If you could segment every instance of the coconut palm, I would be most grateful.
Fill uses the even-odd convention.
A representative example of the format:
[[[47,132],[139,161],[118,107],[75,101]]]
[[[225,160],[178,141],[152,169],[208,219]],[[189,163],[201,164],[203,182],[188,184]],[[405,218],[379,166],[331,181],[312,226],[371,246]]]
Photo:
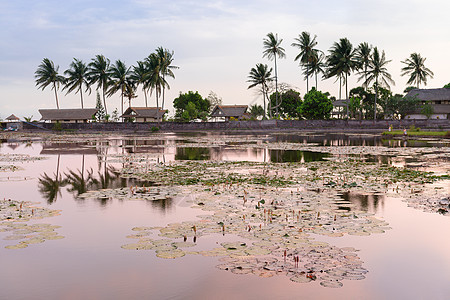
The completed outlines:
[[[153,53],[146,58],[146,62],[148,66],[150,72],[150,76],[148,78],[148,84],[151,88],[151,92],[155,91],[156,98],[156,102],[157,110],[159,110],[159,97],[161,94],[162,89],[167,83],[163,77],[160,70],[162,66],[160,57],[157,54]],[[159,114],[158,112],[157,117],[159,123]]]
[[[145,102],[145,106],[148,107],[147,95],[147,91],[149,87],[147,83],[150,76],[150,72],[148,67],[146,63],[142,61],[137,61],[137,66],[133,66],[133,70],[130,75],[130,77],[135,83],[137,88],[138,85],[142,85],[142,90],[144,94]]]
[[[91,62],[88,66],[88,70],[89,84],[92,85],[97,83],[97,90],[102,89],[103,103],[105,110],[105,114],[107,114],[107,109],[105,97],[106,92],[108,88],[108,84],[110,81],[110,76],[109,72],[110,60],[106,58],[102,55],[97,55]]]
[[[59,66],[55,66],[53,62],[47,58],[44,58],[42,62],[38,67],[35,73],[36,86],[41,89],[44,90],[47,86],[52,85],[52,89],[54,90],[55,94],[56,103],[57,109],[59,109],[59,105],[57,92],[60,84],[64,84],[65,79],[64,76],[58,74]]]
[[[335,42],[332,47],[329,51],[329,55],[327,58],[327,70],[324,78],[330,78],[334,76],[343,78],[345,83],[346,91],[346,99],[348,100],[348,77],[352,71],[356,69],[358,65],[355,55],[355,50],[352,45],[350,41],[346,38],[341,38],[339,42]],[[347,102],[347,118],[348,116],[348,101]]]
[[[247,82],[251,83],[248,88],[249,89],[259,85],[261,85],[261,90],[263,98],[264,107],[263,118],[267,117],[266,116],[266,98],[269,98],[268,97],[267,93],[268,89],[267,83],[273,80],[272,79],[271,76],[272,68],[268,69],[270,68],[265,64],[258,64],[257,63],[256,68],[252,68],[249,74]]]
[[[367,80],[367,70],[370,62],[372,47],[372,45],[370,45],[366,42],[362,42],[364,43],[360,43],[356,49],[356,51],[355,55],[358,62],[358,69],[360,70],[359,74],[364,74],[365,83]]]
[[[127,78],[130,74],[130,68],[126,67],[125,63],[120,60],[118,60],[110,67],[109,71],[111,80],[109,84],[109,90],[107,94],[112,95],[118,91],[120,91],[121,95],[121,111],[123,116],[123,106],[124,100],[123,100],[125,92]]]
[[[128,98],[129,103],[129,107],[131,107],[131,101],[132,99],[137,97],[136,92],[136,84],[134,80],[132,78],[128,77],[126,80],[125,85],[124,97]]]
[[[367,86],[372,82],[374,82],[375,90],[374,115],[374,120],[376,120],[376,109],[378,94],[378,90],[379,86],[383,85],[389,88],[389,83],[395,84],[391,76],[387,71],[386,65],[392,61],[386,60],[384,51],[382,51],[381,56],[376,46],[370,57],[369,63],[367,68],[367,72],[360,77],[359,80],[366,78],[364,85]]]
[[[308,78],[315,72],[310,72],[309,69],[314,59],[319,57],[318,50],[313,48],[317,45],[316,39],[316,35],[312,38],[309,32],[303,32],[294,40],[297,42],[292,43],[291,46],[296,47],[300,49],[300,53],[294,58],[294,62],[295,61],[299,60],[302,67],[307,70],[303,73],[306,75],[307,87],[307,93],[309,90],[309,83]]]
[[[170,89],[169,85],[165,79],[167,77],[175,78],[173,71],[175,69],[179,69],[179,67],[177,66],[172,65],[174,52],[167,49],[163,49],[162,47],[158,47],[156,50],[156,54],[159,58],[160,67],[159,70],[162,77],[162,82],[166,83],[162,86],[162,103],[161,108],[164,109],[165,92],[165,88]]]
[[[420,54],[416,53],[412,53],[409,58],[401,62],[406,65],[406,66],[401,69],[402,73],[403,71],[402,76],[409,75],[410,77],[407,84],[416,84],[418,89],[421,83],[427,84],[427,77],[433,78],[434,73],[424,65],[426,58],[422,58]]]
[[[274,59],[275,78],[276,100],[276,113],[278,117],[278,107],[281,105],[278,102],[278,87],[277,64],[277,57],[282,58],[286,57],[285,53],[285,49],[281,47],[281,43],[284,39],[278,39],[278,35],[271,32],[267,34],[267,38],[263,40],[264,49],[263,53],[263,57],[267,57],[270,60]]]
[[[88,78],[88,69],[85,63],[81,60],[74,58],[74,61],[70,64],[69,68],[63,73],[67,76],[64,89],[68,89],[67,94],[75,90],[75,93],[80,92],[81,102],[81,107],[84,108],[83,101],[83,84],[86,88],[86,92],[90,91],[90,86]]]
[[[320,73],[324,74],[325,72],[325,68],[326,66],[324,61],[325,59],[325,55],[320,51],[314,51],[309,63],[307,65],[303,73],[304,74],[306,79],[308,80],[308,77],[315,75],[315,87],[317,91],[318,79],[318,74]]]

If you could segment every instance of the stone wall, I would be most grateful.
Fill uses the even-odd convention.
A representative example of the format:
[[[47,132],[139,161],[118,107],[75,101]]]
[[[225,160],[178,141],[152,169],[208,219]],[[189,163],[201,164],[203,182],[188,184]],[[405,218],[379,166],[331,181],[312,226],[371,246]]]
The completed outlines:
[[[163,122],[159,124],[155,122],[139,123],[141,122],[129,123],[80,123],[76,124],[70,123],[61,123],[60,129],[75,131],[81,130],[86,131],[125,131],[129,132],[140,131],[151,131],[152,127],[158,127],[164,131],[188,131],[219,130],[223,131],[232,130],[278,130],[289,129],[328,130],[344,131],[353,130],[387,130],[390,124],[396,129],[408,128],[411,126],[419,127],[423,129],[429,129],[450,130],[450,120],[384,120],[374,121],[364,120],[362,121],[354,120],[265,120],[263,121],[241,121],[219,122],[195,122],[191,123],[171,122]],[[53,130],[55,125],[50,123],[39,123],[35,124],[46,129]],[[30,130],[39,130],[39,128],[26,123],[23,123],[23,129]]]

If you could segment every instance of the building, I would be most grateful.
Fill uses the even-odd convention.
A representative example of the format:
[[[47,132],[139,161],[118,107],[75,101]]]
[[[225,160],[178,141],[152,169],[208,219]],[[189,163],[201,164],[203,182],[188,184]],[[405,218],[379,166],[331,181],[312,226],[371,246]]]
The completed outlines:
[[[22,129],[22,123],[18,117],[13,114],[6,118],[5,122],[1,122],[0,125],[2,130],[15,131]]]
[[[161,108],[151,107],[128,107],[124,113],[121,117],[128,121],[143,122],[157,122],[157,121],[162,119],[163,117],[167,112],[167,110],[159,109]]]
[[[427,116],[421,113],[421,106],[428,103],[432,106],[433,112],[429,119],[450,119],[450,89],[444,88],[439,88],[435,89],[414,89],[408,92],[405,97],[415,97],[420,100],[420,106],[416,109],[408,113],[405,117],[405,119],[427,119]]]
[[[210,116],[210,117],[215,118],[220,118],[226,120],[224,121],[228,121],[232,118],[238,120],[249,119],[249,115],[247,112],[248,106],[246,105],[219,105],[215,106]]]
[[[39,109],[39,113],[42,115],[41,121],[49,121],[53,123],[59,122],[62,123],[86,123],[93,120],[94,115],[97,113],[98,109],[93,108],[89,109]]]
[[[349,101],[345,99],[341,100],[337,100],[333,101],[333,109],[331,113],[331,116],[332,118],[343,119],[347,117],[347,111],[348,103]]]

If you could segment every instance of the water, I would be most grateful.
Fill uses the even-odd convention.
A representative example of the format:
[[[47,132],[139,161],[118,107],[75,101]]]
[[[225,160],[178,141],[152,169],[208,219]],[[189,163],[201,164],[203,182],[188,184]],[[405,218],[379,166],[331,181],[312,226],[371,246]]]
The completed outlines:
[[[304,298],[311,299],[448,299],[450,295],[450,240],[446,237],[450,227],[450,218],[413,209],[399,199],[370,194],[341,193],[342,200],[355,205],[351,208],[370,212],[387,221],[393,229],[385,233],[368,236],[346,236],[339,238],[315,237],[340,247],[355,247],[369,272],[364,280],[346,280],[343,287],[338,289],[323,288],[318,283],[298,284],[292,282],[285,276],[262,278],[252,275],[239,275],[218,270],[215,266],[219,263],[217,258],[190,255],[174,260],[158,259],[152,251],[125,251],[120,246],[131,242],[126,237],[134,226],[163,226],[170,223],[196,219],[201,212],[191,209],[185,199],[177,198],[158,201],[132,201],[109,199],[80,199],[76,196],[85,190],[148,185],[153,183],[120,178],[117,171],[124,165],[120,162],[105,162],[99,154],[113,155],[123,153],[147,154],[160,163],[178,160],[211,160],[275,162],[305,162],[328,159],[331,155],[318,152],[268,149],[262,144],[261,148],[232,148],[233,140],[220,146],[176,147],[191,142],[192,136],[168,134],[157,140],[147,140],[143,137],[112,137],[99,143],[90,141],[75,144],[7,141],[0,144],[0,153],[27,154],[47,157],[43,160],[17,164],[25,170],[0,173],[0,197],[37,202],[42,206],[63,211],[60,216],[32,222],[59,225],[58,233],[66,237],[61,240],[48,241],[18,250],[4,249],[11,241],[2,240],[8,234],[0,231],[0,299],[7,299],[265,299],[269,298],[282,299]],[[385,143],[372,136],[357,138],[341,136],[336,139],[319,135],[305,142],[325,145],[348,145],[348,139],[359,145]],[[293,135],[259,135],[260,140],[251,143],[287,141],[305,143],[304,139]],[[198,243],[202,245],[213,245],[218,241],[212,237],[200,237]],[[44,190],[42,180],[57,183],[57,190]],[[231,136],[217,135],[217,140]]]

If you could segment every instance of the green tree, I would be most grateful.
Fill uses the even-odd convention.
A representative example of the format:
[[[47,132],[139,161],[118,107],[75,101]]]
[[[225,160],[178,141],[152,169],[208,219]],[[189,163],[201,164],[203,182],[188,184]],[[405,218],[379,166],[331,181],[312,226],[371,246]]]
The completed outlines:
[[[250,106],[250,114],[253,119],[258,119],[259,116],[263,117],[264,115],[264,108],[260,105],[254,104]]]
[[[408,80],[407,84],[416,84],[417,88],[419,88],[419,84],[424,83],[426,86],[427,82],[427,77],[433,78],[434,73],[424,65],[426,58],[422,58],[420,54],[416,53],[412,53],[409,58],[401,62],[406,65],[406,66],[401,69],[401,76],[408,75],[410,76]]]
[[[126,67],[125,63],[118,59],[110,68],[109,70],[111,81],[109,85],[109,89],[108,93],[110,96],[114,94],[120,90],[121,96],[121,113],[123,116],[123,109],[125,90],[126,92],[127,79],[130,74],[130,68]]]
[[[300,95],[300,93],[292,89],[289,89],[289,90],[285,92],[280,94],[279,96],[281,99],[280,112],[280,116],[285,119],[288,118],[299,118],[300,116],[297,110],[298,107],[301,106],[302,102]],[[270,100],[273,106],[276,100],[276,96],[274,92],[270,97]]]
[[[173,106],[176,110],[175,117],[179,119],[190,120],[196,119],[199,115],[205,116],[209,111],[211,104],[207,99],[203,99],[201,95],[197,92],[190,91],[187,93],[180,93],[178,97],[173,100]],[[196,112],[194,117],[193,108],[194,106]]]
[[[445,88],[450,89],[450,83],[449,83],[445,85],[442,87]]]
[[[365,80],[363,81],[367,82],[368,69],[369,67],[371,56],[372,46],[367,43],[368,42],[362,42],[364,43],[360,43],[356,49],[355,56],[358,63],[357,69],[358,68],[359,69],[359,73],[363,75]]]
[[[309,77],[314,72],[310,72],[310,68],[314,61],[318,61],[320,56],[317,49],[313,48],[317,45],[316,38],[318,36],[311,37],[311,33],[303,31],[298,37],[294,39],[296,41],[290,45],[296,47],[300,49],[300,53],[294,58],[294,62],[295,61],[299,60],[300,65],[306,70],[304,72],[307,84],[307,93],[309,90]],[[316,80],[316,90],[317,88],[317,78]]]
[[[103,106],[102,103],[100,96],[100,95],[97,91],[96,98],[96,109],[98,109],[97,113],[95,114],[95,118],[97,121],[101,121],[105,120],[106,116],[106,114]]]
[[[404,93],[406,94],[410,91],[414,89],[416,89],[416,87],[414,86],[409,86],[405,88]]]
[[[264,49],[263,53],[263,57],[267,57],[270,60],[274,59],[275,81],[276,95],[278,95],[278,86],[277,63],[277,57],[282,58],[286,57],[285,53],[285,49],[281,45],[283,39],[278,39],[278,35],[271,32],[267,34],[267,38],[263,40]],[[280,104],[277,98],[276,104],[277,102],[277,107],[271,107],[271,109],[276,109],[276,113],[278,117],[278,107]]]
[[[146,62],[150,73],[148,84],[151,88],[151,91],[155,91],[156,99],[156,106],[159,110],[159,96],[161,95],[163,88],[167,83],[162,75],[161,70],[163,66],[160,57],[156,53],[152,53],[146,58]],[[159,121],[159,115],[158,117],[158,123]]]
[[[156,50],[156,55],[158,56],[160,65],[159,69],[162,79],[163,84],[162,87],[162,104],[161,106],[163,110],[164,108],[165,96],[165,88],[170,89],[170,87],[167,81],[166,82],[166,77],[176,78],[173,72],[174,69],[179,69],[179,67],[177,66],[172,65],[174,58],[173,59],[174,53],[174,52],[167,49],[163,49],[163,47],[158,47]]]
[[[52,85],[52,89],[54,90],[55,94],[56,103],[57,109],[59,109],[59,105],[57,92],[60,84],[64,84],[65,79],[64,76],[58,74],[59,66],[55,66],[53,62],[47,58],[44,58],[42,62],[38,67],[35,73],[35,78],[36,86],[41,89],[44,90],[47,86]]]
[[[433,114],[434,113],[434,109],[431,103],[427,102],[421,106],[421,113],[427,117],[427,119],[431,119],[430,118]]]
[[[96,55],[96,57],[89,63],[88,67],[88,71],[89,85],[97,84],[97,90],[100,89],[102,90],[103,103],[105,111],[105,114],[107,114],[106,98],[106,92],[108,88],[108,85],[111,80],[109,70],[110,64],[110,60],[106,58],[102,55]]]
[[[270,68],[265,64],[258,64],[257,63],[256,68],[252,68],[249,74],[247,82],[251,83],[248,88],[249,89],[260,85],[261,87],[261,91],[263,98],[263,103],[264,113],[263,118],[266,118],[266,100],[268,97],[268,88],[267,83],[271,81],[272,81],[271,75],[272,69],[272,68],[268,69]]]
[[[322,92],[318,91],[313,87],[304,97],[302,104],[297,109],[299,114],[308,119],[328,119],[330,118],[333,107],[332,101],[328,98],[327,94]]]
[[[74,58],[74,61],[70,64],[69,68],[63,73],[67,76],[64,89],[67,89],[67,94],[75,90],[75,93],[79,92],[81,100],[81,108],[84,108],[83,101],[83,84],[86,88],[86,92],[90,91],[90,86],[88,76],[88,69],[85,63],[81,60]]]
[[[384,51],[382,51],[381,56],[376,46],[372,52],[372,54],[370,58],[368,67],[365,74],[358,79],[360,80],[365,78],[364,86],[368,86],[372,82],[374,82],[375,91],[374,114],[374,120],[376,120],[377,103],[379,86],[383,85],[389,87],[389,83],[395,84],[391,76],[387,71],[386,65],[390,62],[390,60],[386,60]]]
[[[149,87],[148,85],[150,74],[147,64],[141,61],[137,61],[137,65],[133,66],[133,70],[130,74],[130,77],[136,85],[136,89],[139,85],[142,85],[142,89],[144,96],[145,102],[145,106],[148,107],[147,92],[147,91]]]

